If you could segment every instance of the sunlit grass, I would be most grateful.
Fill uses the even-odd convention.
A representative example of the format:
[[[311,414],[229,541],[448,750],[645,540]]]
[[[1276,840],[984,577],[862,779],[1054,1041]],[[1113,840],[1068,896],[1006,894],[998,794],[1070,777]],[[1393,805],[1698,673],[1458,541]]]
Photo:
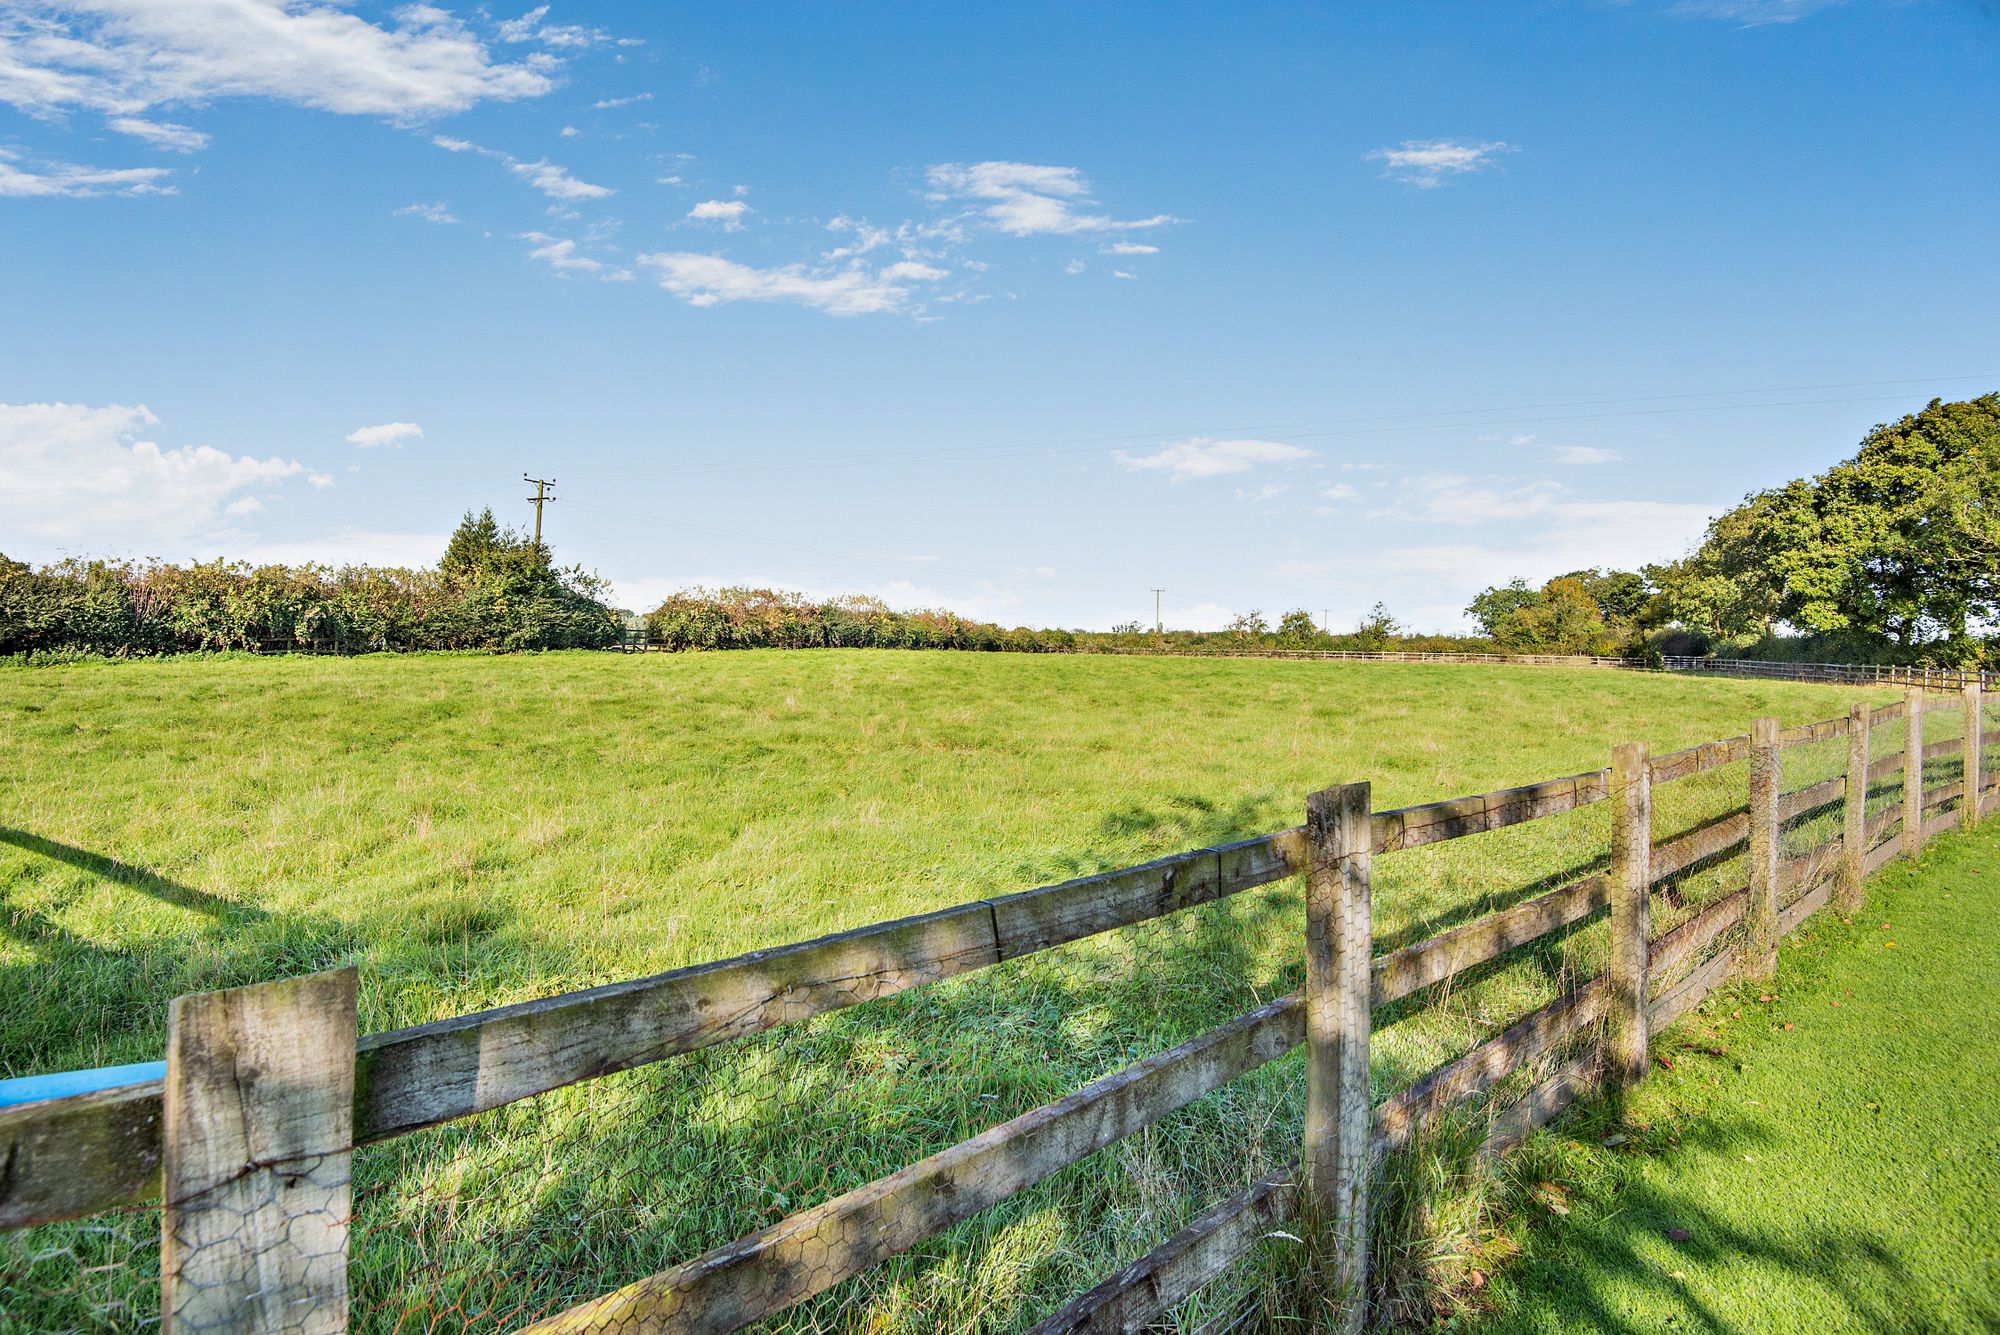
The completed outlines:
[[[1844,714],[1851,694],[1830,687],[1558,669],[806,651],[685,656],[185,661],[0,672],[0,792],[0,1068],[10,1074],[156,1057],[171,995],[353,961],[362,967],[364,1029],[377,1030],[690,963],[1296,824],[1310,789],[1367,778],[1383,808],[1598,769],[1615,741],[1643,739],[1660,752],[1740,732],[1765,712],[1789,725]],[[910,1162],[1296,987],[1301,923],[1296,886],[1283,885],[739,1044],[599,1081],[364,1152],[355,1270],[359,1329],[493,1328],[645,1274]],[[781,1321],[779,1329],[1011,1329],[1028,1323],[1297,1147],[1297,1058],[1255,1074]],[[1605,849],[1600,807],[1377,862],[1377,940],[1399,945],[1594,869]],[[1596,968],[1602,927],[1591,927],[1378,1018],[1374,1076],[1383,1094],[1469,1047]],[[1694,822],[1740,801],[1740,766],[1677,786],[1678,817]],[[1709,869],[1684,911],[1726,886],[1728,869]]]

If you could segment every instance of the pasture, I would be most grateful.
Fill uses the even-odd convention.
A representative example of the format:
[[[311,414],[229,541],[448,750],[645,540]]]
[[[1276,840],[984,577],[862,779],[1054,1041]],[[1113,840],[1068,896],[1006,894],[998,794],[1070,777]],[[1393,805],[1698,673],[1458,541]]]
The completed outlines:
[[[363,1030],[379,1030],[678,966],[1298,824],[1308,790],[1365,777],[1383,808],[1598,768],[1615,742],[1642,739],[1659,752],[1743,731],[1758,714],[1795,724],[1843,714],[1852,692],[1816,686],[1564,669],[806,651],[701,655],[179,660],[0,672],[7,791],[0,812],[0,1068],[8,1075],[157,1057],[167,997],[351,961],[361,966]],[[382,1147],[358,1162],[357,1329],[497,1329],[676,1260],[1051,1098],[1295,985],[1300,936],[1294,889],[1282,887],[739,1045],[577,1087]],[[1009,1329],[1025,1323],[1296,1142],[1297,1066],[1282,1061],[786,1318],[782,1329]],[[1391,946],[1588,865],[1600,842],[1595,813],[1483,838],[1377,885],[1376,938]],[[1375,1073],[1389,1088],[1464,1050],[1495,1016],[1536,1004],[1592,964],[1586,931],[1556,953],[1496,972],[1449,1006],[1392,1025]],[[125,1239],[70,1236],[20,1284],[85,1329],[118,1293],[61,1293],[60,1265],[143,1240],[143,1221]]]

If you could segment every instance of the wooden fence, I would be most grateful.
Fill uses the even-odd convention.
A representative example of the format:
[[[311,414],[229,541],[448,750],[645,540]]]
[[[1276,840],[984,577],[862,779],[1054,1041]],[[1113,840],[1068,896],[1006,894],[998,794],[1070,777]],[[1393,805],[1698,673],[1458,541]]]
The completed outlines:
[[[1983,730],[1978,684],[1954,699],[1911,689],[1899,703],[1789,730],[1760,719],[1749,734],[1657,756],[1624,744],[1604,770],[1398,810],[1373,810],[1366,782],[1311,794],[1301,827],[698,966],[358,1038],[353,969],[181,998],[170,1007],[165,1071],[157,1077],[0,1108],[0,1229],[162,1202],[161,1302],[167,1331],[345,1331],[350,1177],[354,1149],[624,1069],[667,1059],[1304,875],[1305,987],[872,1182],[527,1327],[536,1332],[737,1330],[824,1291],[1304,1045],[1306,1109],[1297,1160],[1205,1210],[1164,1243],[1044,1319],[1037,1332],[1138,1331],[1231,1267],[1309,1202],[1330,1243],[1319,1262],[1349,1296],[1344,1329],[1361,1330],[1368,1290],[1369,1190],[1376,1165],[1447,1109],[1475,1103],[1516,1070],[1554,1068],[1514,1103],[1489,1108],[1488,1150],[1506,1149],[1584,1094],[1640,1078],[1651,1038],[1735,974],[1768,975],[1779,939],[1831,901],[1852,906],[1866,874],[2000,802],[1980,757],[2000,736]],[[1370,885],[1379,859],[1609,803],[1610,853],[1602,870],[1408,946],[1375,954]],[[1602,915],[1610,924],[1607,968],[1376,1105],[1368,1092],[1373,1014]],[[1655,838],[1654,799],[1692,776],[1748,761],[1742,800],[1721,816],[1665,840]],[[1649,926],[1664,885],[1685,869],[1748,849],[1748,881],[1659,935]],[[1786,751],[1846,738],[1844,771],[1793,792],[1782,789]],[[1785,823],[1839,812],[1841,835],[1784,858]],[[1924,716],[1964,708],[1963,736],[1924,744]],[[1925,789],[1924,763],[1960,754],[1959,779]],[[1905,742],[1894,755],[1870,752],[1872,727],[1899,723]],[[1901,778],[1901,801],[1870,816],[1870,785]]]

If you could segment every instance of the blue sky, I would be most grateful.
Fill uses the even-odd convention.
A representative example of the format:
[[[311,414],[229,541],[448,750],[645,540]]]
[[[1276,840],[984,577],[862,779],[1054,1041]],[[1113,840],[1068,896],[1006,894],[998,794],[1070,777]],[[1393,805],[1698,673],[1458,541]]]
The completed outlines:
[[[41,561],[68,554],[428,563],[468,506],[527,522],[523,471],[558,479],[547,532],[560,558],[597,569],[637,608],[686,583],[754,583],[947,607],[1012,623],[1096,626],[1151,617],[1153,585],[1181,627],[1301,606],[1347,625],[1378,598],[1415,627],[1450,630],[1484,584],[1677,556],[1718,508],[1849,453],[1863,431],[1927,401],[2000,388],[2000,21],[1993,4],[1733,0],[1505,5],[325,5],[257,0],[0,1],[0,552]]]

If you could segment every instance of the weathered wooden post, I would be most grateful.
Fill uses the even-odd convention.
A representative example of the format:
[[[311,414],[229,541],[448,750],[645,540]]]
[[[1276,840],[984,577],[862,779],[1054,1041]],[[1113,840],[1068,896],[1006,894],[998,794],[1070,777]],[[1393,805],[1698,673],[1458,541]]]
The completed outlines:
[[[1371,860],[1371,785],[1362,782],[1317,792],[1308,798],[1309,869],[1307,887],[1306,983],[1307,1091],[1303,1153],[1307,1191],[1332,1247],[1333,1282],[1347,1297],[1338,1329],[1356,1335],[1364,1329],[1367,1293],[1369,1148],[1372,1128],[1370,1089],[1370,991],[1372,952]]]
[[[1644,743],[1624,743],[1614,748],[1609,794],[1612,810],[1610,866],[1607,879],[1611,938],[1608,978],[1610,993],[1609,1057],[1614,1081],[1620,1084],[1635,1082],[1644,1076],[1648,1059],[1647,979],[1650,941],[1651,813],[1649,753]]]
[[[162,1331],[166,1335],[334,1335],[347,1331],[347,1266],[357,1014],[355,969],[349,969],[179,998],[170,1003],[163,1112]]]
[[[1981,723],[1982,703],[1979,678],[1968,675],[1963,690],[1965,721],[1965,733],[1963,751],[1963,795],[1961,803],[1961,819],[1964,829],[1971,830],[1977,825],[1980,813],[1982,749]]]
[[[1870,706],[1864,702],[1850,706],[1848,735],[1848,761],[1844,794],[1842,854],[1838,877],[1837,906],[1841,912],[1852,912],[1860,903],[1866,840],[1866,806],[1870,744]]]
[[[1921,687],[1912,687],[1906,693],[1905,706],[1906,728],[1903,805],[1902,853],[1913,857],[1921,848],[1923,815],[1924,732],[1923,719],[1924,695]]]
[[[1780,848],[1779,805],[1781,774],[1778,719],[1766,717],[1754,720],[1749,765],[1749,894],[1746,912],[1745,973],[1753,979],[1769,978],[1776,968],[1779,852]]]

